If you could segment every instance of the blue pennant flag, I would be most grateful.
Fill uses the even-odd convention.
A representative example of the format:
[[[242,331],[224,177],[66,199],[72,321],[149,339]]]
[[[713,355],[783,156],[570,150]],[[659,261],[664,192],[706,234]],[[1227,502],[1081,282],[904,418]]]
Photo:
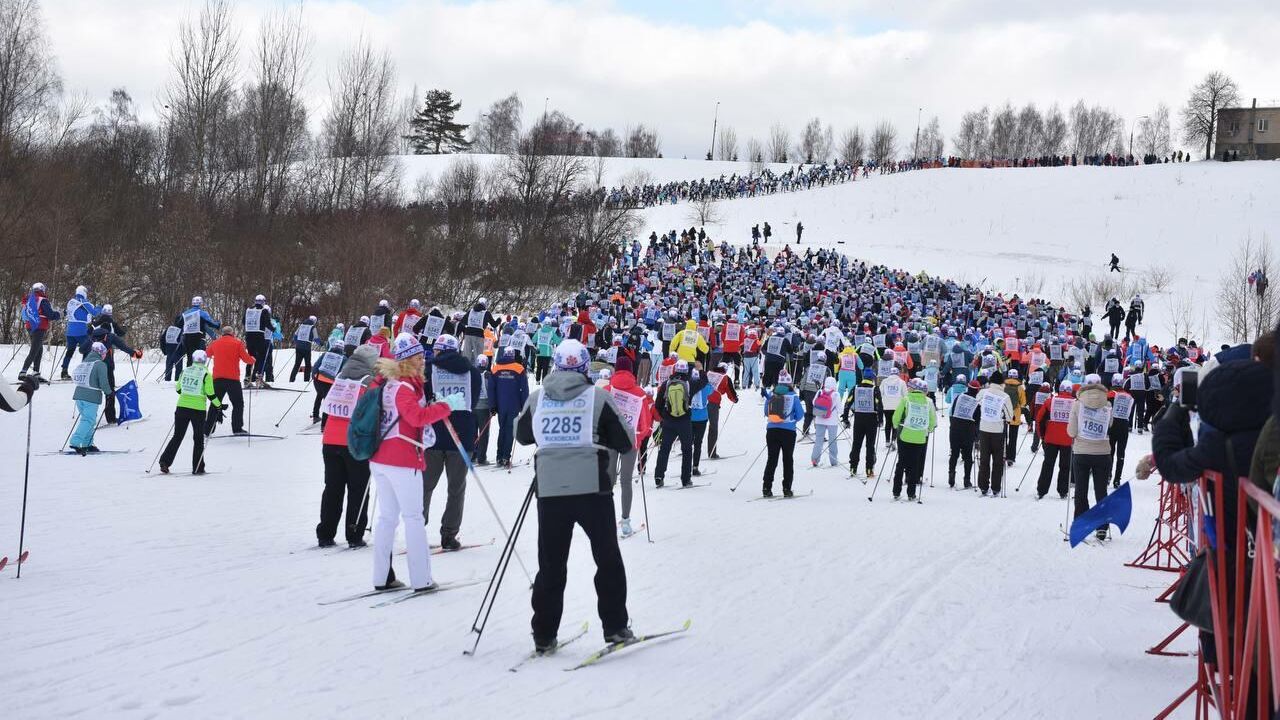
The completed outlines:
[[[143,416],[140,409],[139,394],[136,382],[131,380],[114,392],[119,409],[117,419],[117,424],[123,424],[127,422],[141,419]]]
[[[1070,528],[1070,544],[1072,548],[1080,543],[1091,533],[1110,524],[1117,524],[1122,535],[1130,523],[1132,511],[1132,500],[1130,484],[1126,481],[1120,488],[1110,494],[1085,513],[1075,518]]]

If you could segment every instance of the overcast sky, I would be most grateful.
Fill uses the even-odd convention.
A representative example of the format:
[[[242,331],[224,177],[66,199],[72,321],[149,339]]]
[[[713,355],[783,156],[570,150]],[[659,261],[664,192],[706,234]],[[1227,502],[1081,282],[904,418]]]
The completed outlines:
[[[949,141],[964,110],[1003,102],[1071,105],[1079,97],[1113,108],[1131,121],[1164,101],[1177,111],[1193,83],[1210,70],[1223,70],[1236,80],[1245,99],[1257,97],[1260,104],[1280,104],[1280,1],[1102,0],[899,0],[484,0],[305,0],[303,13],[314,40],[309,106],[316,118],[326,109],[326,78],[335,60],[363,34],[394,57],[402,89],[446,87],[463,103],[462,120],[468,123],[491,102],[516,90],[524,101],[526,124],[543,111],[544,99],[591,129],[642,122],[658,127],[666,157],[701,156],[709,147],[716,102],[721,123],[734,126],[742,143],[780,121],[796,132],[813,115],[841,130],[889,119],[903,138],[914,134],[918,107],[939,118]],[[126,87],[150,119],[169,70],[169,52],[180,22],[199,8],[193,0],[43,0],[46,22],[66,88],[101,101],[115,87]],[[234,11],[245,61],[261,16],[282,4],[277,0],[237,0]]]

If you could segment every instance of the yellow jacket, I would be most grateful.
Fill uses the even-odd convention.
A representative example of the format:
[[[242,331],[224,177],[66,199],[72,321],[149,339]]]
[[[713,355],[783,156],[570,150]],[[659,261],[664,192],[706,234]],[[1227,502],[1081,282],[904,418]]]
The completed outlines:
[[[698,333],[696,322],[692,320],[687,320],[685,329],[676,334],[671,343],[670,350],[677,353],[679,358],[691,363],[696,361],[698,352],[709,352],[709,347],[705,339]]]

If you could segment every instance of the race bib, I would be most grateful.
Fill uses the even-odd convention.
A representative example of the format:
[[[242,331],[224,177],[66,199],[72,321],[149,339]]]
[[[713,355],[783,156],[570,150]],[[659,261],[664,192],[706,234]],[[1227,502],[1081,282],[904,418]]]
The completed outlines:
[[[1079,414],[1079,437],[1086,440],[1101,440],[1107,437],[1108,426],[1111,413],[1111,409],[1106,407],[1098,408],[1090,408],[1082,407]]]
[[[825,350],[811,350],[809,353],[809,361],[811,365],[825,365],[826,361],[826,354]]]
[[[321,357],[317,365],[317,373],[330,377],[336,377],[342,366],[344,359],[344,355],[338,352],[326,351]]]
[[[175,345],[178,343],[182,333],[182,328],[175,326],[170,326],[166,328],[164,339],[165,344],[171,345]]]
[[[474,329],[483,329],[486,312],[481,310],[473,310],[468,313],[467,320],[467,327]]]
[[[369,328],[372,334],[377,335],[385,326],[386,316],[379,314],[375,314],[370,317],[369,322]]]
[[[245,333],[262,333],[262,328],[261,319],[263,308],[248,308],[245,313]]]
[[[74,383],[80,387],[88,387],[93,365],[95,363],[87,362],[82,362],[75,367],[71,373]]]
[[[1146,375],[1139,373],[1130,377],[1131,387],[1134,390],[1146,390]]]
[[[873,336],[873,343],[876,348],[883,349],[885,346],[885,334],[878,334]]]
[[[929,406],[918,403],[912,402],[907,404],[907,408],[902,425],[905,427],[917,431],[926,431],[929,424]]]
[[[1130,421],[1132,416],[1134,404],[1132,396],[1122,393],[1118,393],[1114,398],[1112,410],[1112,414],[1115,419]]]
[[[676,329],[674,323],[663,323],[661,331],[661,339],[665,342],[669,342],[673,340],[675,335]]]
[[[898,400],[902,397],[903,389],[903,384],[900,382],[887,382],[882,385],[881,390],[883,398],[887,401],[894,401]]]
[[[295,334],[295,340],[304,343],[310,343],[312,336],[313,328],[313,324],[301,324],[298,328]]]
[[[1062,361],[1062,345],[1053,344],[1055,345],[1050,345],[1049,356],[1052,361]]]
[[[992,394],[987,394],[982,397],[980,401],[981,409],[981,417],[984,422],[995,422],[1002,421],[1004,404],[1006,397],[1002,395]]]
[[[359,345],[364,334],[367,328],[357,326],[347,329],[344,338],[344,345],[356,346]]]
[[[975,397],[964,394],[956,396],[952,410],[952,417],[958,417],[962,419],[973,420],[978,406],[978,403]]]
[[[1075,401],[1071,398],[1053,397],[1050,409],[1050,418],[1052,422],[1063,423],[1069,422],[1071,409]]]
[[[1038,370],[1031,373],[1029,377],[1029,384],[1038,386],[1044,382],[1044,372]]]
[[[559,401],[549,398],[545,392],[541,394],[538,405],[533,413],[533,425],[535,440],[539,448],[558,447],[589,447],[593,444],[591,421],[593,417],[595,387],[588,387],[575,397],[564,401]]]
[[[463,396],[465,409],[469,411],[473,406],[471,377],[469,373],[454,373],[443,370],[433,364],[431,371],[432,388],[438,402],[449,396],[459,394]]]
[[[724,327],[724,338],[726,341],[733,342],[739,341],[741,337],[741,326],[737,323],[727,323]]]
[[[877,367],[877,374],[881,377],[886,377],[897,374],[894,361],[890,360],[879,360]]]
[[[1112,374],[1119,371],[1119,359],[1112,357],[1110,357],[1105,359],[1103,364],[1105,373]]]
[[[201,314],[197,309],[184,313],[182,317],[183,323],[182,334],[199,334],[201,331]]]
[[[769,338],[769,339],[766,345],[766,353],[772,355],[778,356],[781,355],[783,339],[781,336],[776,336]]]
[[[715,391],[719,388],[721,382],[725,376],[725,373],[713,372],[707,372],[708,385]]]
[[[839,369],[843,372],[856,372],[857,368],[857,359],[856,355],[850,354],[841,356]]]
[[[937,336],[928,336],[924,341],[924,351],[931,354],[939,352],[940,346],[940,338]]]
[[[699,326],[697,329],[697,334],[704,340],[710,342],[710,326]],[[690,344],[697,343],[695,342]]]
[[[634,432],[638,429],[639,420],[643,406],[643,396],[631,394],[616,388],[611,388],[611,394],[619,413]]]
[[[806,372],[806,379],[808,383],[814,384],[820,386],[825,380],[827,373],[827,368],[822,365],[810,365]]]
[[[1150,375],[1148,378],[1148,389],[1152,391],[1157,391],[1162,389],[1161,379],[1159,375]]]
[[[179,380],[179,384],[180,390],[183,395],[204,397],[203,386],[206,370],[203,366],[195,365],[197,366],[188,367],[183,373]]]
[[[1052,394],[1045,392],[1036,392],[1034,396],[1034,400],[1033,402],[1035,407],[1039,407],[1045,403]]]
[[[322,411],[329,416],[344,419],[350,419],[354,411],[355,406],[358,400],[362,384],[359,380],[351,379],[336,379],[329,391],[322,406]]]
[[[1030,363],[1032,367],[1040,367],[1046,365],[1046,357],[1044,351],[1032,351],[1030,359]]]
[[[422,334],[430,341],[434,342],[435,338],[441,334],[445,323],[445,317],[427,316]]]
[[[854,388],[854,412],[866,414],[874,412],[874,388],[862,386]]]
[[[963,352],[954,352],[950,354],[950,361],[953,368],[961,368],[967,365]]]

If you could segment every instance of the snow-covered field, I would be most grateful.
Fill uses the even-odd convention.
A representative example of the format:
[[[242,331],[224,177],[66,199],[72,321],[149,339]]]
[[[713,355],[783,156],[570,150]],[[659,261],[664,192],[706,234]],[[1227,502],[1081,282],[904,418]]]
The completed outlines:
[[[294,393],[253,392],[252,428],[284,440],[218,438],[209,444],[209,477],[146,474],[169,429],[174,399],[171,385],[142,381],[143,423],[100,431],[98,446],[137,453],[86,458],[55,455],[72,423],[71,386],[60,383],[37,393],[34,410],[27,544],[33,555],[17,581],[12,566],[0,574],[0,681],[6,718],[313,717],[604,718],[1148,718],[1191,683],[1193,661],[1143,654],[1178,623],[1166,607],[1153,602],[1173,575],[1123,567],[1145,547],[1159,494],[1156,484],[1134,482],[1135,514],[1128,533],[1103,546],[1068,548],[1059,531],[1068,510],[1061,500],[1033,501],[1036,466],[1019,493],[1013,491],[1031,460],[1026,445],[1010,472],[1008,499],[986,499],[945,489],[944,439],[922,505],[891,504],[885,483],[868,503],[871,488],[840,469],[808,469],[808,445],[798,446],[796,489],[814,495],[792,501],[758,502],[764,429],[758,397],[744,392],[742,406],[722,417],[722,453],[737,456],[704,465],[710,487],[646,492],[654,544],[640,535],[622,543],[629,579],[629,609],[638,632],[671,629],[692,618],[692,630],[682,637],[634,649],[576,673],[561,672],[600,645],[589,549],[579,534],[572,555],[562,635],[589,619],[592,632],[561,655],[507,672],[531,648],[527,586],[514,562],[476,657],[463,657],[484,584],[373,610],[371,601],[318,607],[317,603],[368,589],[371,552],[313,550],[322,478],[319,436],[303,435],[310,394],[275,428]],[[770,219],[781,240],[802,219],[809,239],[869,260],[954,275],[1009,290],[1024,267],[1049,277],[1099,270],[1112,249],[1130,266],[1166,260],[1187,284],[1204,292],[1242,233],[1275,231],[1280,208],[1263,200],[1280,179],[1275,163],[1138,168],[920,172],[805,193],[722,203],[724,221],[714,232],[742,241],[753,223]],[[438,581],[488,577],[502,547],[498,526],[472,482],[462,540],[496,544],[432,558]],[[26,412],[0,418],[0,555],[16,555]],[[481,469],[481,480],[509,527],[532,474],[519,466],[512,474]],[[689,225],[684,205],[646,211],[646,231]],[[526,564],[537,563],[533,526],[518,541]],[[1132,437],[1126,472],[1148,447],[1147,436]],[[189,445],[174,469],[189,471]]]

